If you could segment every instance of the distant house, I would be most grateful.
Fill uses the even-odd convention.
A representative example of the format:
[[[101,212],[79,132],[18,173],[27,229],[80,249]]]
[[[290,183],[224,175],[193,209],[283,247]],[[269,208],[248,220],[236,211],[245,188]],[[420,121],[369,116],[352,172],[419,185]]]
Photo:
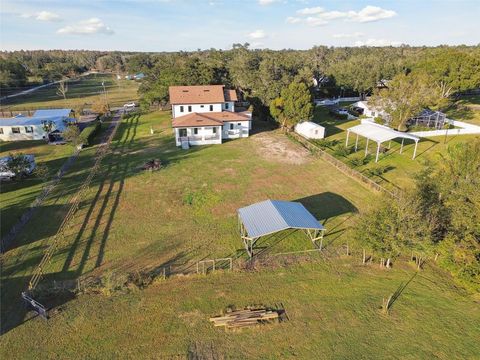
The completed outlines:
[[[308,139],[321,139],[325,137],[325,128],[322,126],[318,124],[309,121],[305,121],[305,122],[298,123],[295,127],[295,132],[296,132],[304,137]]]
[[[424,109],[418,114],[406,121],[408,126],[417,126],[433,128],[437,129],[441,129],[449,122],[445,114],[439,111],[435,111],[428,109]],[[358,112],[368,117],[381,117],[388,123],[390,118],[389,114],[379,107],[375,107],[371,105],[366,101],[359,101],[353,104],[352,103],[352,108]]]
[[[71,117],[73,113],[71,109],[49,109],[47,110],[38,110],[30,117],[22,116],[18,116],[10,118],[0,118],[0,140],[7,141],[38,140],[44,139],[53,142],[58,141],[61,137],[61,133],[65,128],[67,123],[74,121]]]
[[[176,145],[186,148],[190,145],[198,145],[221,144],[223,139],[231,139],[235,138],[248,137],[252,119],[250,112],[235,112],[235,103],[238,99],[235,90],[231,90],[225,89],[223,85],[208,85],[206,86],[173,86],[169,87],[170,102],[172,106],[172,127],[174,128]]]

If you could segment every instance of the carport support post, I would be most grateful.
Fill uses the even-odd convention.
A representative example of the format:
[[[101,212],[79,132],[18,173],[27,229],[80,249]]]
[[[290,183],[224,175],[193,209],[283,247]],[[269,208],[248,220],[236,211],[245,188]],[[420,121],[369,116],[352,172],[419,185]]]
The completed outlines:
[[[350,131],[348,129],[347,131],[346,142],[345,146],[348,146],[348,143]]]
[[[379,156],[380,146],[381,143],[379,142],[377,142],[377,146],[376,159],[375,161],[377,164]]]
[[[367,156],[368,152],[369,137],[368,139],[367,137],[366,141],[365,156]]]
[[[398,153],[402,154],[404,143],[404,138],[402,138],[400,152]]]
[[[356,137],[355,146],[355,151],[357,151],[358,146],[358,142],[359,136],[357,133]]]
[[[415,143],[415,146],[413,155],[412,159],[415,159],[417,150],[418,143],[418,139]]]

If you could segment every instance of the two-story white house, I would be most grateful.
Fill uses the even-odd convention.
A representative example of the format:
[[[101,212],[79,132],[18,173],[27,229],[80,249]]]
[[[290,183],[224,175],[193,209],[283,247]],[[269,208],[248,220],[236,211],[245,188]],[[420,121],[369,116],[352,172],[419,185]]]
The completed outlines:
[[[251,126],[251,112],[235,112],[235,103],[238,99],[235,90],[231,90],[225,89],[223,85],[207,85],[205,86],[170,86],[169,91],[170,101],[172,108],[172,126],[174,129],[176,145],[186,148],[190,145],[198,145],[221,144],[223,139],[231,139],[244,137],[248,137]]]

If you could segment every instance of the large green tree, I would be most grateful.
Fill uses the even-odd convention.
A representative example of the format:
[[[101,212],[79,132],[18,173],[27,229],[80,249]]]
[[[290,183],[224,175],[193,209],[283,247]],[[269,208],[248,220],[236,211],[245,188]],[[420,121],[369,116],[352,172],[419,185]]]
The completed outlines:
[[[308,87],[302,82],[293,82],[282,90],[280,97],[273,100],[270,105],[271,115],[281,124],[282,128],[288,130],[292,129],[294,125],[300,122],[310,120],[313,115],[313,108],[314,108],[311,94]]]

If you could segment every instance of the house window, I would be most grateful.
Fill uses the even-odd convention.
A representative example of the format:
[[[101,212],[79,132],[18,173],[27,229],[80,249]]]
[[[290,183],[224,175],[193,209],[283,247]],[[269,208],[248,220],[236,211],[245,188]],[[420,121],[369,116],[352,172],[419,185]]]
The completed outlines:
[[[229,109],[229,103],[225,103],[225,109]]]
[[[376,115],[376,114],[373,110],[371,113],[373,117]]]
[[[187,129],[179,129],[179,137],[187,137]]]
[[[232,123],[230,123],[230,130],[233,130],[234,128],[234,124]]]
[[[198,135],[198,128],[194,128],[194,135]]]
[[[180,106],[180,112],[184,112],[184,106]]]
[[[215,135],[217,132],[217,128],[215,127],[213,127],[212,131]]]
[[[200,105],[201,108],[204,108],[204,105]]]
[[[318,135],[318,130],[314,130],[314,134],[317,135]]]
[[[210,105],[209,108],[210,111],[213,111],[213,105]]]
[[[238,126],[241,126],[241,123],[237,123]]]
[[[11,129],[13,134],[19,134],[20,132],[20,128],[18,127],[12,127]]]
[[[25,128],[25,132],[28,133],[33,133],[33,127],[30,126],[26,126]]]
[[[0,134],[4,134],[3,129],[4,128],[0,128]]]
[[[188,108],[188,112],[192,112],[192,106],[189,105]]]

